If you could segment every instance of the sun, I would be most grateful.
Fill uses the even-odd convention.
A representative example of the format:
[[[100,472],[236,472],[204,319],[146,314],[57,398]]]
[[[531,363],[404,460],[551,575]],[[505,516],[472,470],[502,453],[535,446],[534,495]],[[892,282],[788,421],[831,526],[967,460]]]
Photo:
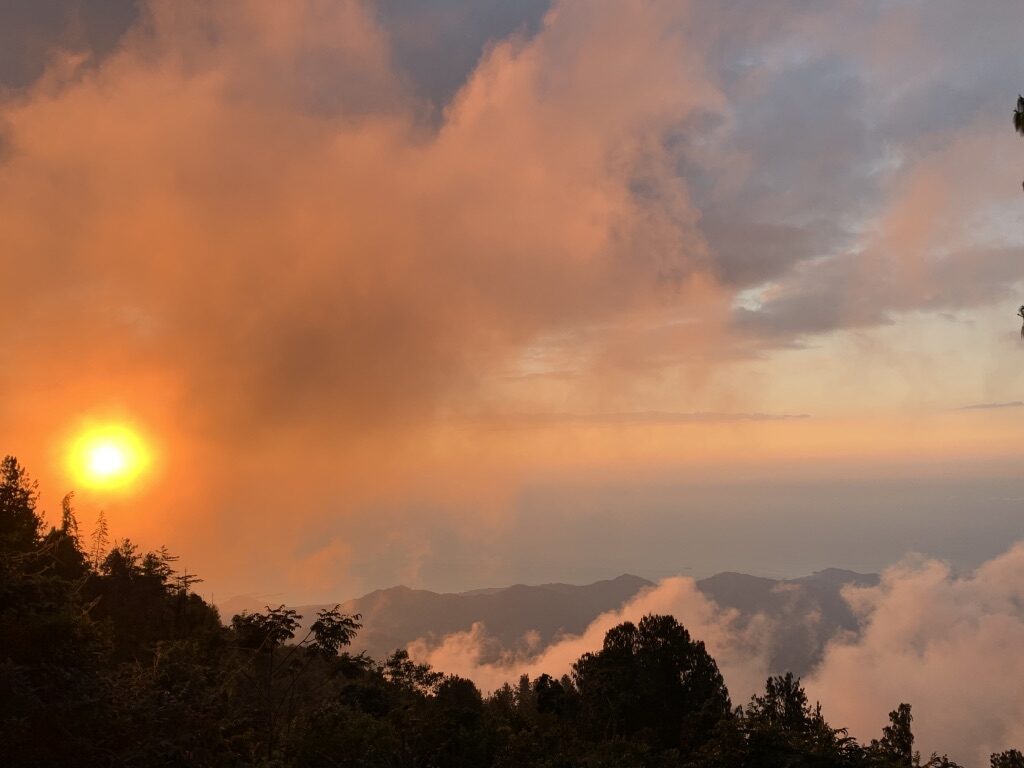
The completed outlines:
[[[95,489],[123,489],[135,485],[151,465],[151,452],[142,438],[135,430],[124,424],[108,424],[86,428],[72,440],[69,455],[69,467],[78,484]]]

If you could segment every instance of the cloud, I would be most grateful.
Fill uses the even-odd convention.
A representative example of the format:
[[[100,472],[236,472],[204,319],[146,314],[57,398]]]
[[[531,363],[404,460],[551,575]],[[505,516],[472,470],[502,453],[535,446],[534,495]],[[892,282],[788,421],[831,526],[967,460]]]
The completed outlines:
[[[1010,402],[990,403],[983,403],[963,406],[958,410],[979,410],[998,409],[1024,407],[1024,402],[1020,401],[1014,401]]]
[[[91,51],[98,59],[106,56],[116,44],[120,36],[131,26],[137,15],[137,0],[110,0],[101,4],[91,3],[86,0],[47,0],[43,2],[13,4],[4,9],[4,24],[0,31],[0,89],[29,87],[44,71],[55,49],[70,48]]]
[[[487,425],[506,425],[510,426],[574,424],[587,425],[671,425],[743,422],[766,422],[796,420],[810,418],[809,414],[730,413],[642,411],[638,412],[604,413],[530,413],[486,414],[475,417],[465,417],[469,422]]]
[[[725,297],[717,290],[683,181],[668,173],[677,152],[664,138],[690,115],[716,107],[721,97],[686,44],[687,6],[679,3],[557,3],[533,36],[515,35],[490,47],[434,126],[394,65],[390,37],[367,4],[355,2],[240,3],[227,7],[153,0],[115,50],[93,65],[77,54],[56,58],[43,78],[0,104],[10,148],[0,169],[0,222],[4,251],[0,322],[17,330],[2,352],[6,400],[0,415],[7,431],[58,434],[84,413],[130,415],[161,441],[166,487],[149,524],[202,530],[188,547],[234,534],[253,546],[276,533],[295,546],[299,528],[318,530],[362,504],[420,492],[435,482],[419,470],[436,415],[486,396],[486,381],[540,337],[598,325],[614,328],[615,344],[628,343],[634,324],[654,311],[702,319],[698,347],[710,349]],[[597,339],[588,365],[609,366]],[[298,583],[328,566],[323,562],[298,569]],[[297,482],[277,483],[266,468],[273,466]],[[271,510],[297,510],[287,521]],[[218,571],[244,565],[218,561]]]
[[[810,337],[894,322],[907,313],[974,312],[1007,300],[1021,275],[1015,235],[999,225],[1001,208],[1019,188],[1000,89],[1015,88],[1015,64],[984,36],[962,35],[967,12],[954,5],[807,8],[807,3],[615,2],[490,3],[240,2],[229,6],[153,0],[105,16],[70,0],[17,17],[18,39],[33,39],[30,65],[0,97],[0,318],[8,333],[0,353],[0,428],[56,497],[65,486],[59,443],[85,417],[132,420],[158,443],[161,486],[138,500],[80,499],[83,505],[107,507],[116,531],[185,551],[219,590],[245,592],[359,577],[345,569],[373,559],[355,545],[384,546],[396,573],[415,552],[415,537],[379,529],[381,508],[429,516],[432,526],[487,526],[522,488],[527,471],[577,470],[585,455],[594,475],[634,452],[661,466],[690,462],[695,444],[741,446],[733,452],[792,450],[789,419],[768,436],[742,431],[771,414],[816,413],[861,391],[827,365],[802,365],[805,393],[772,355],[813,346]],[[478,413],[566,413],[572,428],[557,446],[541,423],[534,438],[482,439],[450,422]],[[689,426],[707,427],[672,456],[648,455],[670,441],[662,433],[622,439],[625,426]],[[983,22],[1015,51],[1016,5],[986,5]],[[1013,386],[1012,372],[985,399]],[[481,532],[441,533],[472,541]]]
[[[997,39],[1012,47],[1005,24],[1020,20],[1021,10],[1010,3],[994,3],[978,18],[952,3],[809,7],[798,2],[774,2],[757,9],[774,20],[760,29],[756,17],[746,22],[716,3],[698,5],[697,17],[710,28],[708,51],[728,105],[717,121],[690,135],[700,139],[685,173],[721,278],[726,285],[760,294],[759,302],[740,302],[734,314],[735,329],[771,347],[792,347],[824,333],[894,324],[906,313],[969,309],[1012,300],[1013,286],[1024,277],[1019,262],[1020,237],[1006,231],[1007,208],[1020,190],[1009,159],[1018,147],[1006,117],[1019,81],[1019,65],[1004,59]],[[973,38],[959,33],[965,26],[986,32]]]
[[[853,642],[839,637],[828,647],[819,669],[806,681],[809,694],[821,700],[828,720],[847,727],[861,740],[881,731],[887,713],[900,702],[910,702],[914,707],[916,740],[922,751],[946,752],[969,765],[986,765],[989,753],[1024,744],[1024,696],[1018,683],[1024,673],[1024,659],[1018,651],[1024,641],[1024,544],[1017,544],[1004,554],[989,561],[972,573],[956,575],[942,561],[913,559],[886,571],[878,588],[849,588],[844,597],[864,621],[862,636]]]
[[[445,672],[470,678],[486,691],[490,691],[525,674],[533,678],[543,673],[558,677],[571,671],[572,664],[584,653],[600,649],[607,630],[625,621],[636,622],[646,614],[670,614],[676,616],[695,639],[704,641],[711,655],[715,658],[735,701],[743,701],[745,697],[760,689],[767,673],[772,624],[765,616],[757,616],[743,621],[737,611],[721,609],[701,594],[692,578],[672,577],[661,581],[655,586],[645,590],[617,610],[601,614],[579,635],[565,636],[537,652],[526,651],[508,652],[497,662],[488,663],[481,661],[494,653],[483,625],[475,624],[470,631],[450,634],[433,646],[422,639],[409,645],[410,656]]]
[[[988,754],[1024,744],[1024,698],[1019,683],[1024,673],[1024,660],[1018,650],[1024,643],[1024,542],[967,574],[957,575],[943,562],[914,556],[884,572],[878,587],[847,587],[842,594],[861,622],[860,632],[839,634],[828,641],[822,661],[803,682],[811,699],[821,701],[827,720],[864,742],[879,735],[890,711],[903,701],[913,704],[916,746],[926,754],[937,750],[969,765],[987,765]],[[433,643],[419,640],[409,646],[410,655],[443,671],[471,678],[487,691],[521,675],[566,674],[579,655],[599,649],[607,630],[623,621],[636,621],[647,613],[674,615],[698,640],[704,640],[722,671],[735,704],[745,704],[753,693],[761,691],[770,669],[770,660],[788,626],[759,614],[745,621],[734,611],[722,609],[698,591],[692,579],[675,577],[663,580],[626,603],[621,609],[601,615],[580,635],[563,637],[546,647],[505,652],[497,662],[484,662],[497,652],[482,623]],[[797,617],[787,614],[785,621],[804,620],[814,625],[816,616]]]
[[[249,2],[228,13],[197,4],[154,3],[119,51],[96,70],[76,71],[8,104],[4,111],[14,151],[1,176],[5,230],[16,258],[8,263],[7,319],[62,306],[55,323],[24,325],[25,343],[58,344],[80,364],[162,363],[198,412],[232,432],[296,421],[368,420],[420,414],[540,332],[611,317],[654,298],[666,276],[700,272],[701,245],[681,186],[649,177],[670,158],[657,139],[665,129],[716,98],[694,61],[675,61],[662,78],[649,78],[680,50],[672,36],[653,50],[646,45],[656,29],[685,17],[664,4],[632,16],[626,9],[595,13],[571,2],[552,13],[538,37],[496,44],[455,99],[437,133],[421,133],[415,107],[391,66],[387,38],[360,3],[307,3],[280,6]],[[645,199],[631,190],[644,177],[674,197]],[[604,64],[605,49],[635,64]]]
[[[1007,175],[1001,154],[989,148],[1001,145],[999,122],[990,117],[970,137],[957,137],[932,154],[907,163],[907,168],[893,175],[886,193],[887,207],[870,223],[874,231],[833,252],[819,253],[820,259],[800,262],[765,292],[767,297],[756,309],[738,308],[735,321],[741,327],[780,341],[848,328],[894,324],[902,314],[917,311],[959,310],[997,302],[1014,303],[1013,285],[1024,278],[1017,244],[1008,245],[981,222],[984,209],[1005,198],[1013,180]]]

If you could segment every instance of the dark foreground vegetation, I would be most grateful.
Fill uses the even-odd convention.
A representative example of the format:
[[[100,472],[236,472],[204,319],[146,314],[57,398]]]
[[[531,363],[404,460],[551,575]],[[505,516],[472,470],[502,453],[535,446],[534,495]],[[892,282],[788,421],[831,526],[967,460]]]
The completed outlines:
[[[108,548],[103,524],[87,544],[80,540],[70,498],[65,500],[61,525],[46,532],[37,510],[35,488],[13,457],[0,464],[0,766],[257,766],[464,767],[679,766],[710,767],[954,766],[944,755],[924,760],[914,751],[910,707],[900,703],[880,738],[863,746],[826,722],[792,675],[768,679],[764,694],[734,708],[716,663],[697,640],[671,616],[653,616],[609,630],[601,650],[580,657],[567,677],[524,678],[485,697],[471,681],[416,665],[400,650],[381,662],[345,651],[360,627],[359,617],[322,610],[303,637],[296,637],[299,616],[285,607],[235,616],[226,628],[215,610],[191,590],[196,578],[176,571],[173,557],[163,551],[141,555],[128,540]],[[992,768],[1024,768],[1024,756],[1015,750],[992,756]]]

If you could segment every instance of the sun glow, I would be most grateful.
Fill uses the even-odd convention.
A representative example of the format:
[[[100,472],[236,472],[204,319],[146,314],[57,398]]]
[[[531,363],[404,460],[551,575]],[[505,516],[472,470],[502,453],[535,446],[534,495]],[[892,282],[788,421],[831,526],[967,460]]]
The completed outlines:
[[[151,453],[138,433],[124,425],[106,425],[86,429],[73,440],[69,454],[69,467],[77,483],[94,489],[123,489],[133,486],[144,474],[151,464]]]

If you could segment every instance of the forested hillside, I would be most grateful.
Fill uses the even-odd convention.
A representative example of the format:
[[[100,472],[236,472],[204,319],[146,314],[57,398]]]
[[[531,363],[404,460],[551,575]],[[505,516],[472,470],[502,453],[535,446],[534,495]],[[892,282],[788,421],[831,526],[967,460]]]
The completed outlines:
[[[224,627],[216,610],[192,591],[196,577],[176,571],[175,557],[165,551],[141,553],[126,539],[108,546],[101,531],[88,545],[81,540],[70,498],[65,499],[60,526],[44,529],[35,487],[16,460],[9,457],[0,465],[0,765],[11,766],[398,766],[418,767],[541,766],[680,766],[730,768],[737,766],[953,766],[945,756],[920,757],[914,750],[910,705],[898,703],[879,739],[861,745],[823,717],[791,674],[769,678],[764,693],[747,702],[732,702],[715,661],[674,617],[653,615],[610,629],[601,648],[579,657],[569,676],[515,680],[485,697],[472,682],[414,663],[401,651],[379,660],[348,651],[361,625],[359,616],[328,607],[305,619],[309,629],[298,636],[299,615],[285,606],[237,615]],[[992,757],[993,768],[1024,768],[1024,756],[1013,750]]]

